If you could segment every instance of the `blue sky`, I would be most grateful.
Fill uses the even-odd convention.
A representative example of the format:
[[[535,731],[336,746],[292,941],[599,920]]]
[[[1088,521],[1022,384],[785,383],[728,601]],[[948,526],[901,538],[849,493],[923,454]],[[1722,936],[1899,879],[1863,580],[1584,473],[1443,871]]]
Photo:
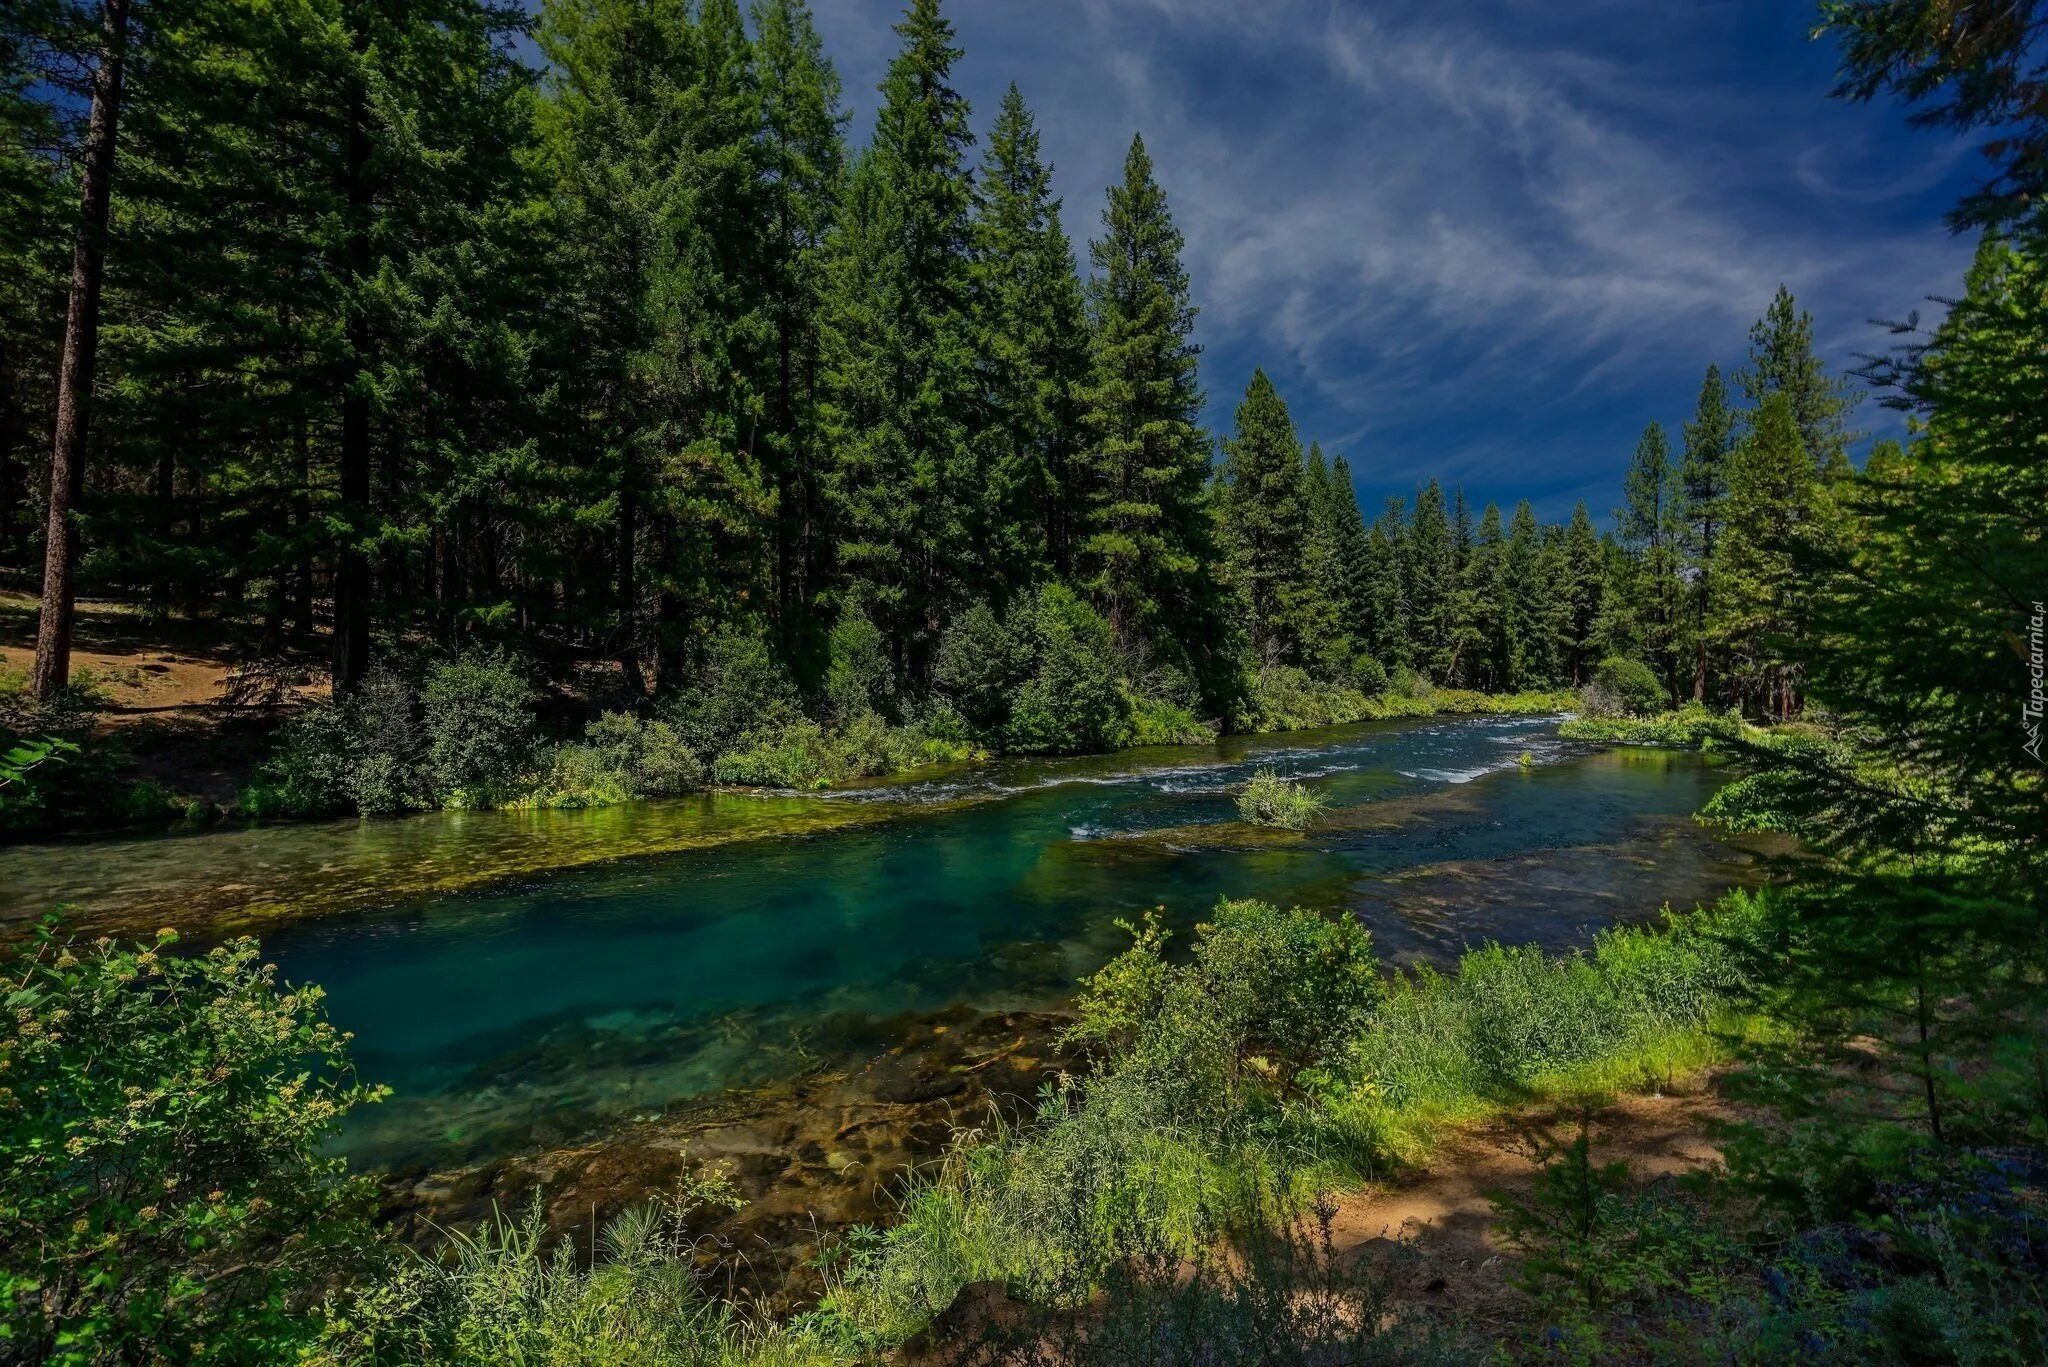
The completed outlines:
[[[1077,250],[1098,230],[1103,189],[1118,173],[1131,132],[1142,130],[1187,240],[1212,427],[1223,432],[1254,366],[1267,368],[1304,435],[1348,456],[1366,509],[1435,475],[1482,503],[1528,497],[1552,519],[1583,497],[1602,525],[1619,498],[1620,472],[1645,421],[1687,419],[1706,363],[1740,364],[1748,327],[1783,280],[1812,312],[1823,352],[1840,366],[1887,343],[1872,318],[1894,318],[1958,288],[1971,245],[1947,233],[1940,216],[1978,172],[1976,154],[1946,135],[1907,130],[1895,109],[1830,101],[1833,47],[1806,40],[1812,8],[1797,0],[1431,0],[1423,4],[1330,0],[954,0],[947,6],[967,53],[955,74],[984,136],[1004,86],[1014,78],[1039,119]],[[817,21],[845,81],[855,141],[867,138],[901,0],[813,0]],[[1891,415],[1866,402],[1858,425],[1888,432]]]

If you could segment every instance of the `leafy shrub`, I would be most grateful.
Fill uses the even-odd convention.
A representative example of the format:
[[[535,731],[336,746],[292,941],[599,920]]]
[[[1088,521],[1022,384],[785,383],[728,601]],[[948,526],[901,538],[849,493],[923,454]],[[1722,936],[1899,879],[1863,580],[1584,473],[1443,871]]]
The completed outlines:
[[[382,815],[437,806],[426,764],[424,737],[417,719],[417,697],[405,678],[387,665],[372,667],[354,693],[339,704],[346,759],[344,789],[357,811],[365,815]]]
[[[756,738],[797,722],[802,716],[796,685],[760,634],[730,626],[719,629],[709,640],[704,660],[693,676],[673,691],[665,703],[665,716],[690,751],[701,756],[716,756],[754,744]]]
[[[833,753],[824,729],[815,722],[803,718],[772,732],[755,732],[744,746],[718,755],[711,769],[716,783],[777,788],[807,788],[829,783],[833,769]]]
[[[1689,703],[1684,708],[1659,715],[1635,718],[1583,716],[1563,723],[1559,732],[1563,738],[1626,745],[1686,747],[1700,745],[1717,733],[1737,726],[1733,720],[1716,716],[1701,704]]]
[[[857,606],[850,605],[841,612],[829,635],[829,660],[823,689],[831,718],[842,726],[865,713],[874,713],[886,718],[895,715],[895,674],[882,634],[866,613]]]
[[[1054,583],[1042,588],[1029,622],[1036,663],[1032,675],[1017,692],[1006,734],[1011,748],[1026,753],[1078,753],[1120,748],[1129,736],[1127,710],[1119,683],[1113,639],[1107,622],[1065,585]]]
[[[503,1363],[698,1364],[832,1361],[806,1328],[781,1329],[713,1295],[695,1261],[703,1242],[690,1231],[691,1218],[709,1184],[698,1182],[650,1205],[631,1208],[607,1223],[593,1243],[593,1265],[585,1266],[570,1238],[549,1244],[538,1203],[518,1222],[500,1215],[471,1232],[453,1234],[440,1258],[415,1260],[396,1277],[351,1298],[347,1318],[336,1322],[325,1345],[330,1359],[484,1367]],[[712,1197],[719,1204],[738,1203],[728,1188]]]
[[[1214,742],[1217,727],[1200,719],[1187,704],[1166,699],[1127,696],[1128,726],[1127,743],[1134,746],[1203,744]]]
[[[48,923],[0,969],[12,987],[0,1030],[0,1309],[6,1355],[36,1362],[286,1360],[318,1330],[318,1296],[332,1275],[358,1269],[371,1243],[372,1183],[347,1177],[342,1159],[327,1156],[324,1143],[343,1113],[378,1094],[356,1084],[343,1056],[344,1038],[324,1020],[319,990],[283,987],[250,940],[238,940],[196,957],[178,956],[168,929],[148,946],[64,941]]]
[[[538,739],[533,690],[511,658],[501,652],[467,652],[429,672],[422,694],[422,720],[426,743],[426,760],[432,786],[445,800],[466,806],[489,806],[531,771]]]
[[[678,731],[666,721],[639,718],[623,712],[607,712],[591,723],[586,732],[585,743],[604,757],[605,761],[621,775],[627,792],[635,798],[677,795],[698,787],[703,779],[703,763],[684,744]]]
[[[1006,622],[983,600],[977,600],[957,616],[942,638],[933,676],[938,690],[978,736],[999,737],[1009,720],[1012,699],[1032,670],[1033,658],[1029,612],[1015,608]]]
[[[1640,660],[1619,656],[1609,656],[1601,662],[1592,679],[1580,693],[1584,711],[1593,716],[1644,716],[1663,710],[1669,696],[1652,669]]]
[[[1237,804],[1241,818],[1251,824],[1294,830],[1305,829],[1325,807],[1325,799],[1296,782],[1283,778],[1271,769],[1260,769],[1238,796]]]

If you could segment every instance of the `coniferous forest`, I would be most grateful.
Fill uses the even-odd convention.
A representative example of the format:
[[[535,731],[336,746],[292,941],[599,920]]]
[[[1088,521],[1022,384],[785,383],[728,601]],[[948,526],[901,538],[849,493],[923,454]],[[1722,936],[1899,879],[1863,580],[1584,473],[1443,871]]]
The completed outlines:
[[[1205,370],[1170,166],[1135,131],[1107,188],[1057,178],[1024,91],[970,106],[948,5],[906,0],[871,127],[857,127],[808,0],[12,0],[0,14],[0,583],[19,668],[1,668],[0,951],[0,1362],[609,1363],[2029,1362],[2048,1354],[2048,988],[2040,598],[2048,591],[2048,5],[1967,0],[1821,0],[1815,37],[1839,53],[1837,96],[1984,142],[1989,171],[1946,225],[1979,245],[1962,285],[1831,369],[1811,313],[1782,285],[1702,371],[1691,412],[1645,415],[1612,507],[1476,504],[1450,479],[1361,508],[1378,454],[1308,441],[1270,373]],[[292,966],[381,951],[304,930],[313,912],[403,905],[424,924],[513,880],[716,846],[744,873],[753,844],[795,851],[726,894],[799,887],[874,946],[920,941],[861,980],[818,949],[780,987],[677,1007],[604,995],[604,915],[501,966],[397,970],[386,1003],[444,989],[478,1020],[445,1042],[448,1102],[378,1130],[360,1114],[409,1104],[395,1042],[355,1043],[367,972],[327,1005]],[[1012,766],[1166,745],[1228,780],[1015,818],[1061,832],[998,885],[990,845],[829,846],[899,822],[985,833],[994,803],[1124,770]],[[1387,1190],[1417,1190],[1512,1129],[1480,1256],[1364,1231]],[[419,847],[401,822],[285,827],[287,819],[602,807],[655,813],[555,865],[543,824]],[[1711,1156],[1685,1184],[1645,1181],[1627,1136],[1671,1096]],[[119,699],[176,647],[220,664],[220,692],[164,721]],[[792,891],[786,931],[695,942],[674,975],[768,979],[758,940],[813,944]],[[1065,898],[1122,930],[981,941],[957,964],[936,921],[1066,916]],[[1373,744],[1429,746],[1398,727],[1420,717],[1480,728],[1471,769],[1425,747],[1347,788]],[[1600,814],[1682,781],[1713,848]],[[722,1089],[715,1113],[625,1081],[680,1058]],[[1399,925],[1356,893],[1360,870],[1430,882]],[[499,1017],[503,1001],[583,973],[549,1019]],[[908,771],[940,795],[912,818],[887,805]],[[897,901],[934,921],[897,937],[864,918]],[[1552,859],[1503,898],[1487,890],[1513,858]],[[1388,723],[1276,749],[1258,736]],[[1482,921],[1518,897],[1552,921]],[[555,1113],[503,1120],[527,1087]]]

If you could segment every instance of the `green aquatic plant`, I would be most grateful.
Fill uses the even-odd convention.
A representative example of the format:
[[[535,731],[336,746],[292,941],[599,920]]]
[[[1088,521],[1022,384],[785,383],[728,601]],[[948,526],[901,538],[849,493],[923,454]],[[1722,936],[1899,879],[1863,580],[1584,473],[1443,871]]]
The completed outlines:
[[[1297,782],[1283,778],[1271,769],[1260,769],[1238,796],[1237,804],[1241,818],[1251,824],[1293,830],[1305,829],[1326,806],[1325,800]]]

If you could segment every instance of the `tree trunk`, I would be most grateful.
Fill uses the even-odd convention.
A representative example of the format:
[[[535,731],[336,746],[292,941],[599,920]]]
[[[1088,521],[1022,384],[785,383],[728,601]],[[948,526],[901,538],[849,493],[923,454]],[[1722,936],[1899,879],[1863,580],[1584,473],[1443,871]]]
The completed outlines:
[[[367,312],[361,297],[350,299],[345,329],[351,368],[342,390],[338,478],[342,531],[337,553],[334,591],[333,688],[336,696],[354,690],[367,672],[370,646],[370,565],[361,543],[368,524],[371,486],[370,413],[365,374],[371,345]],[[371,270],[369,217],[372,197],[368,179],[371,151],[366,98],[358,82],[349,99],[346,164],[349,234],[346,249],[350,289],[360,292],[367,284]]]
[[[93,385],[108,224],[130,0],[103,0],[101,11],[101,52],[92,83],[92,100],[81,172],[81,213],[74,244],[73,268],[59,376],[51,466],[45,562],[35,658],[29,689],[31,697],[47,702],[68,684],[74,611],[78,534],[74,510],[83,490],[91,393]]]

